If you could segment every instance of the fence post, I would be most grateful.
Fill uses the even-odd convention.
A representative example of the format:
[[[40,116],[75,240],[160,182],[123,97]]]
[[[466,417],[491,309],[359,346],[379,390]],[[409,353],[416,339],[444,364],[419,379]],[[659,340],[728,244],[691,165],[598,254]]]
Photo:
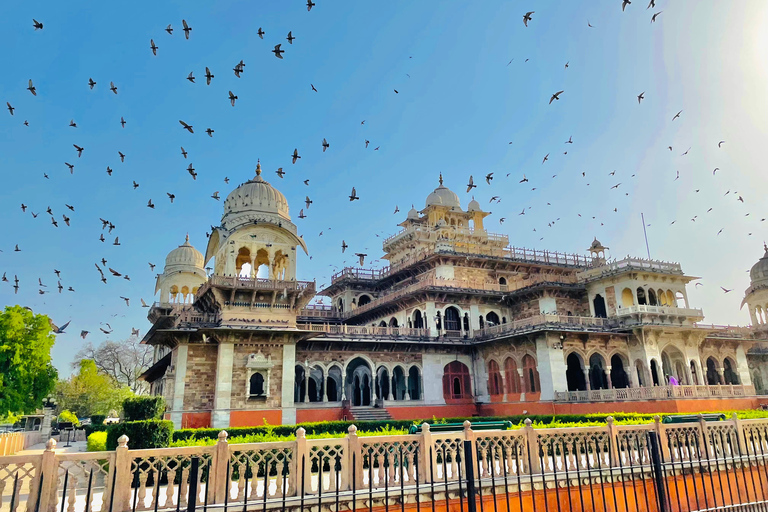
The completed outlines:
[[[132,507],[130,503],[132,479],[131,474],[131,458],[129,453],[128,444],[129,439],[126,435],[122,435],[118,440],[118,445],[115,450],[114,467],[112,474],[112,479],[114,479],[114,507],[111,508],[117,511],[128,510]]]
[[[606,419],[608,433],[610,441],[610,448],[611,466],[618,466],[618,446],[617,448],[618,441],[617,430],[612,416],[608,416]]]
[[[421,454],[419,458],[419,475],[423,480],[424,483],[430,483],[432,480],[432,476],[429,472],[430,468],[430,457],[434,457],[434,442],[432,438],[431,428],[428,423],[424,422],[421,427]],[[434,463],[434,458],[432,462]]]
[[[347,459],[342,467],[342,486],[341,490],[349,490],[351,487],[352,475],[354,474],[356,486],[363,482],[362,471],[357,470],[362,467],[362,454],[360,448],[359,436],[357,434],[357,427],[351,424],[348,429],[348,446]]]
[[[27,510],[36,510],[44,512],[50,510],[55,509],[56,503],[51,501],[51,497],[55,497],[57,485],[57,462],[55,452],[57,442],[53,439],[49,439],[46,444],[46,448],[42,455],[41,463],[36,474],[36,478],[34,484],[30,489]]]
[[[306,431],[303,427],[299,427],[296,432],[296,448],[294,453],[295,457],[295,470],[292,474],[292,477],[295,481],[295,487],[297,494],[305,493],[312,494],[311,485],[311,462],[309,458],[306,435]],[[301,475],[303,471],[308,471],[304,479],[304,489],[299,489],[301,482]]]
[[[668,512],[667,502],[665,490],[665,479],[662,467],[660,453],[659,439],[657,432],[649,432],[649,450],[651,458],[654,478],[656,485],[656,493],[659,512]]]
[[[473,444],[470,440],[464,439],[463,444],[465,467],[467,507],[467,512],[476,512],[475,484],[474,465],[472,462],[476,453]],[[465,421],[465,432],[467,429],[466,425],[470,421]],[[495,503],[495,493],[494,495],[494,505]]]
[[[703,414],[700,413],[698,416],[699,424],[699,446],[700,444],[699,453],[699,459],[706,457],[706,454],[711,451],[706,447],[705,443],[707,443],[708,435],[708,428],[704,419]]]
[[[731,419],[733,421],[736,432],[738,442],[739,454],[741,455],[747,453],[746,446],[745,438],[742,425],[741,420],[739,420],[736,412],[733,412]]]
[[[539,458],[539,449],[536,435],[532,426],[532,422],[529,418],[525,420],[525,426],[523,429],[525,432],[527,440],[527,452],[530,459],[530,465],[529,472],[532,474],[538,474],[541,470],[541,462]]]
[[[228,434],[224,429],[218,433],[218,440],[215,446],[211,470],[210,470],[208,486],[213,485],[213,503],[219,504],[224,502],[226,494],[228,491],[227,487],[228,475],[228,463],[230,458],[228,442],[227,443]]]
[[[661,419],[659,415],[655,415],[653,419],[654,419],[654,432],[656,433],[662,456],[664,461],[672,461],[671,454],[670,455],[668,443],[664,442],[666,438],[665,433],[665,428],[661,422]]]

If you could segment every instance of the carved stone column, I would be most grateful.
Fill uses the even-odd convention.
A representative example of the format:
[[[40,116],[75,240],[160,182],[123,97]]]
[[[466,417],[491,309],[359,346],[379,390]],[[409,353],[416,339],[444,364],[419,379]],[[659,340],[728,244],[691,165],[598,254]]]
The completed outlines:
[[[612,367],[607,365],[604,371],[608,387],[608,389],[613,389],[613,384],[611,378],[611,373]]]

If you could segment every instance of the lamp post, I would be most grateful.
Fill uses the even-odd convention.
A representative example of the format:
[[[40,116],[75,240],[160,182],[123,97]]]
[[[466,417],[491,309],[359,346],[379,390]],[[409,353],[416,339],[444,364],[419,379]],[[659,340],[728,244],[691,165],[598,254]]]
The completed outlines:
[[[56,399],[51,395],[49,395],[42,400],[43,408],[43,419],[41,427],[41,440],[47,440],[51,434],[51,426],[52,418],[55,412],[56,406]]]

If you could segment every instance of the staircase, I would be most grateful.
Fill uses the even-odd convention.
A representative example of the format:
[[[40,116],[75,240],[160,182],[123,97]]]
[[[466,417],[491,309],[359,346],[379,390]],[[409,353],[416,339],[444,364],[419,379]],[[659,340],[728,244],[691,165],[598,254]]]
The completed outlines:
[[[367,406],[362,406],[358,407],[353,407],[349,410],[355,420],[370,421],[380,421],[392,419],[389,413],[386,409]]]

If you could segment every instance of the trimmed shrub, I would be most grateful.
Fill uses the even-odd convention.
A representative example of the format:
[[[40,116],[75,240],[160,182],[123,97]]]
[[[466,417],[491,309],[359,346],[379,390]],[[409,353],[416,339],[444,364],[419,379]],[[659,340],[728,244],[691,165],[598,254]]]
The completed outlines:
[[[143,421],[127,421],[108,426],[106,444],[107,450],[114,450],[117,446],[118,440],[122,435],[126,435],[129,439],[129,447],[132,449],[143,449],[168,447],[171,441],[173,432],[173,422],[166,420],[147,420]]]
[[[87,436],[87,451],[91,452],[94,451],[106,451],[107,432],[104,431],[100,432],[94,432]]]
[[[81,428],[86,432],[86,437],[90,436],[92,433],[97,432],[106,432],[108,427],[107,425],[102,424],[100,425],[86,425]]]
[[[137,396],[126,399],[123,403],[123,411],[125,421],[138,421],[162,419],[165,408],[165,404],[163,398],[159,396]]]
[[[90,417],[91,421],[91,425],[94,426],[99,426],[104,424],[104,420],[106,419],[106,415],[93,415]]]
[[[59,414],[58,418],[58,422],[71,422],[75,426],[79,426],[79,420],[75,414],[68,410],[64,410]]]

